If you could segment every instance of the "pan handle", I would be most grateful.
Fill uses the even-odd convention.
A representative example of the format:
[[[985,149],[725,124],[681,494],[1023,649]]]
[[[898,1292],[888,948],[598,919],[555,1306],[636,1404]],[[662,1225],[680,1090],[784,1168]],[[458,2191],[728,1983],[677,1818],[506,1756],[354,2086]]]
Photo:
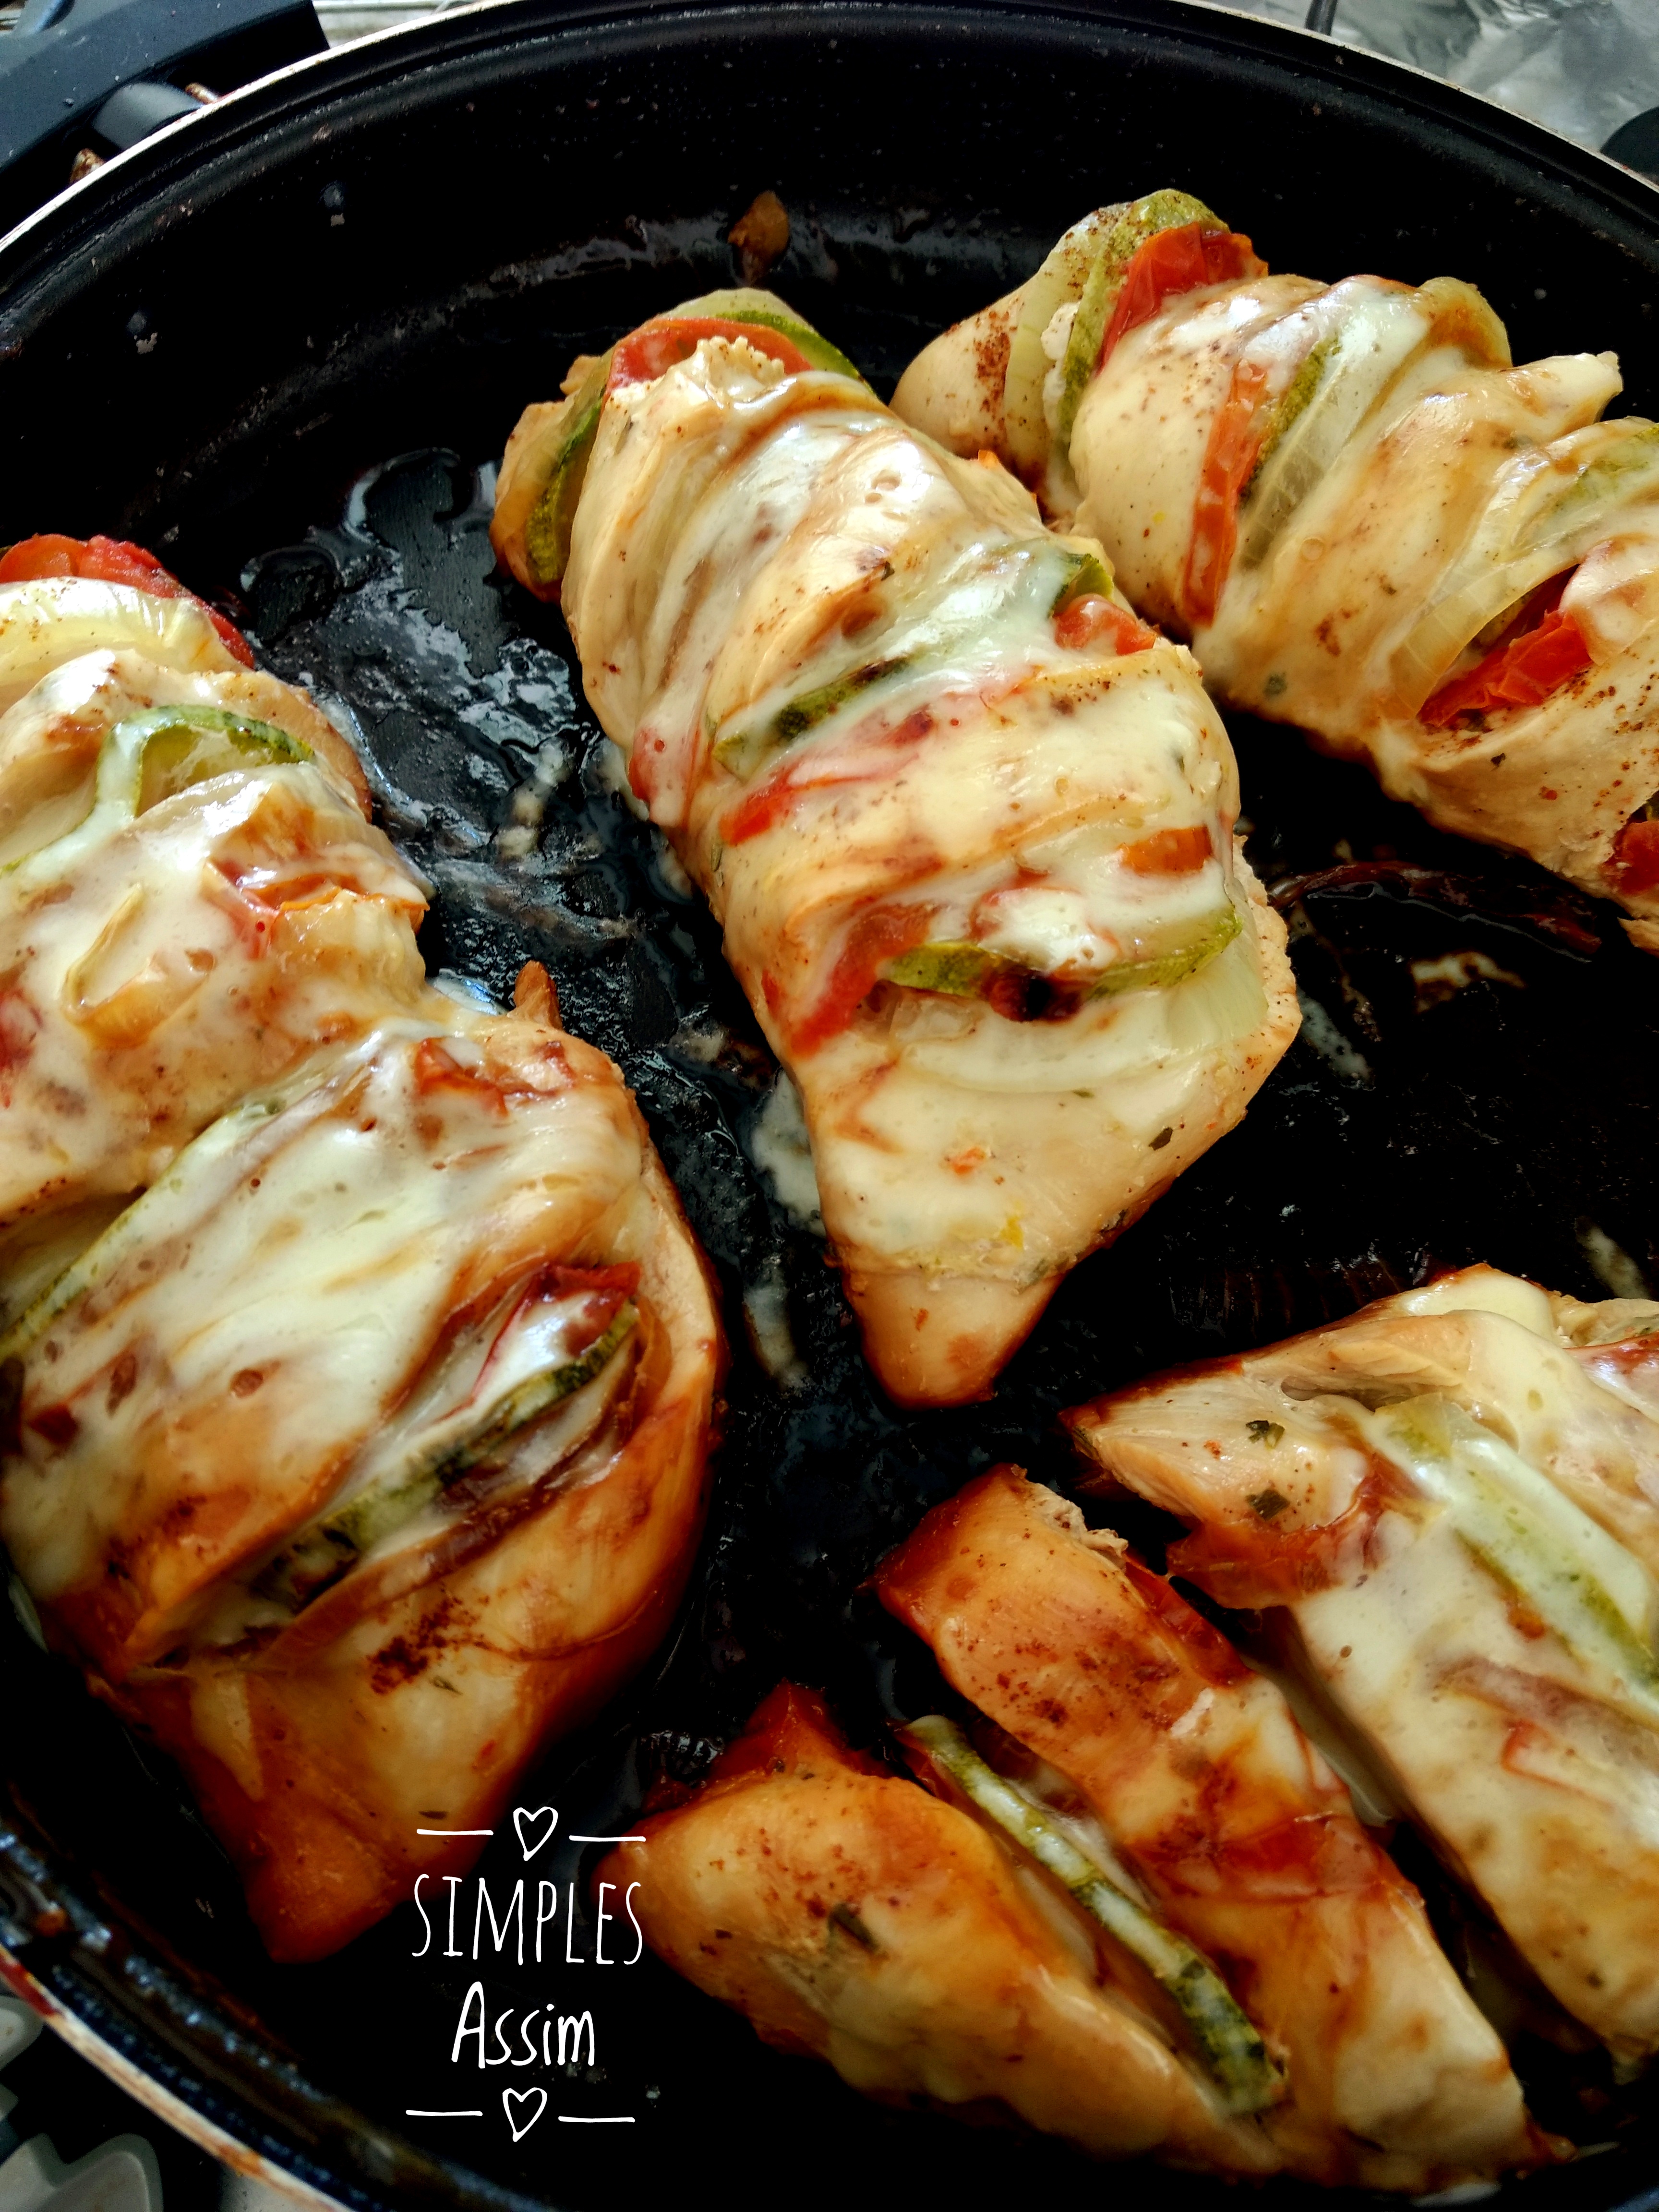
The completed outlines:
[[[65,185],[77,161],[81,172],[198,105],[198,93],[208,87],[219,93],[325,49],[326,43],[309,0],[27,0],[10,32],[0,33],[0,234]]]

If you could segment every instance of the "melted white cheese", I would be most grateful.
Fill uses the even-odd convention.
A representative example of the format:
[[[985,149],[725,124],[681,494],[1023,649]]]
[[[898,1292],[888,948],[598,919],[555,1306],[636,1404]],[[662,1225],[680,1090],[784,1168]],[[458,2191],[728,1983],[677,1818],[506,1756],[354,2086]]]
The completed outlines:
[[[251,1085],[275,1079],[309,1052],[362,1030],[389,1005],[417,1003],[423,974],[412,933],[425,898],[388,843],[314,762],[250,764],[179,793],[140,815],[110,763],[123,717],[149,689],[142,664],[94,656],[47,680],[52,730],[60,731],[64,678],[74,678],[76,744],[110,787],[86,813],[93,792],[77,771],[76,826],[40,842],[39,810],[17,824],[22,854],[0,878],[0,1006],[13,1048],[0,1082],[9,1139],[0,1162],[0,1219],[42,1203],[61,1204],[148,1183],[179,1147]],[[40,756],[14,752],[5,773]]]
[[[999,466],[958,461],[908,431],[844,379],[781,376],[745,346],[708,340],[691,360],[606,399],[579,509],[562,595],[596,711],[724,926],[727,953],[803,1097],[826,1227],[850,1267],[921,1267],[1024,1283],[1052,1274],[1124,1219],[1235,1118],[1294,1025],[1270,918],[1233,883],[1237,776],[1225,737],[1184,654],[1164,644],[1124,654],[1130,621],[1080,647],[1060,643],[1054,612],[1070,590],[1110,590],[1096,545],[1043,538],[1031,498]],[[1139,1008],[1089,1004],[1070,1021],[1014,1023],[983,1006],[940,1008],[902,988],[894,1009],[844,1007],[845,969],[865,921],[895,907],[931,943],[976,941],[1085,981],[1117,960],[1162,956],[1231,899],[1244,925],[1240,945],[1200,988],[1138,991]],[[1165,851],[1198,866],[1130,866],[1126,848],[1176,831]],[[841,1008],[824,1042],[797,1048],[825,1005]]]
[[[228,649],[203,607],[189,598],[165,599],[128,586],[74,578],[53,578],[0,586],[0,711],[3,711],[53,670],[88,652],[130,650],[167,668],[189,672],[236,672],[243,666]]]
[[[632,1196],[641,1167],[638,1139],[621,1092],[588,1083],[502,1096],[491,1084],[422,1080],[422,1042],[432,1038],[464,1069],[480,1050],[465,1034],[411,1022],[382,1029],[278,1113],[242,1108],[185,1154],[137,1209],[131,1232],[112,1231],[113,1261],[22,1347],[21,1452],[5,1480],[0,1531],[37,1600],[50,1602],[99,1575],[109,1547],[118,1545],[151,1607],[171,1617],[204,1587],[330,1497],[368,1437],[415,1384],[457,1306],[550,1253],[580,1250]],[[215,1502],[211,1536],[171,1553],[161,1539],[169,1517],[191,1500]]]

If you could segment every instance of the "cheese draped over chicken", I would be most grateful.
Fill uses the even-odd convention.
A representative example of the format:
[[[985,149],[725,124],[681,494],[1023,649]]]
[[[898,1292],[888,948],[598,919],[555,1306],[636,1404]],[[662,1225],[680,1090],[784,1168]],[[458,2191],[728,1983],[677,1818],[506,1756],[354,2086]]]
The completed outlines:
[[[425,904],[423,890],[362,811],[360,775],[342,742],[313,706],[276,679],[228,665],[226,673],[173,670],[123,647],[82,653],[49,670],[0,717],[0,1092],[8,1141],[0,1152],[0,1224],[144,1187],[203,1126],[258,1082],[278,1079],[319,1047],[359,1034],[390,1006],[413,1006],[424,984],[413,933]],[[0,589],[0,649],[26,593],[40,607],[52,584]],[[94,589],[116,598],[115,587],[57,586],[59,600]],[[123,608],[115,635],[143,635]]]
[[[1659,1309],[1630,1300],[1588,1306],[1480,1267],[1367,1308],[1346,1323],[1107,1398],[1066,1416],[1081,1448],[1113,1478],[1186,1520],[1197,1532],[1170,1552],[1170,1566],[1225,1605],[1266,1609],[1295,1626],[1288,1652],[1501,1924],[1523,1960],[1558,2002],[1633,2066],[1659,2048]]]
[[[674,316],[622,343],[606,385],[581,384],[558,418],[532,409],[507,453],[497,509],[497,548],[535,586],[537,522],[564,479],[546,475],[560,422],[586,405],[593,427],[560,592],[595,713],[627,757],[629,782],[714,907],[733,966],[804,1103],[823,1215],[879,1375],[896,1396],[925,1403],[981,1394],[1070,1266],[1133,1219],[1238,1117],[1296,1027],[1281,932],[1234,845],[1237,780],[1227,740],[1185,653],[1139,625],[1117,596],[1097,543],[1045,535],[1035,504],[992,457],[965,465],[903,427],[852,374],[778,359],[738,331],[700,337],[692,304],[681,357],[647,375],[638,356]]]
[[[1219,698],[1265,717],[1299,724],[1330,750],[1368,760],[1387,789],[1447,830],[1522,851],[1590,891],[1620,901],[1639,945],[1659,939],[1659,428],[1643,420],[1598,421],[1621,382],[1613,356],[1576,353],[1514,367],[1502,324],[1472,287],[1445,277],[1416,287],[1364,276],[1331,284],[1267,273],[1249,246],[1187,194],[1162,192],[1085,218],[1024,286],[930,345],[901,380],[895,409],[957,450],[1002,453],[1038,488],[1052,520],[1099,538],[1137,610],[1187,635]]]
[[[413,936],[424,893],[366,813],[351,752],[302,694],[240,665],[194,601],[52,576],[1,591],[0,933],[0,1535],[36,1618],[106,1698],[177,1758],[245,1878],[254,1917],[275,1956],[320,1956],[388,1911],[418,1871],[457,1871],[477,1847],[417,1831],[485,1827],[549,1736],[585,1717],[652,1648],[683,1585],[700,1520],[719,1334],[698,1255],[629,1096],[609,1060],[560,1030],[546,975],[527,968],[512,1014],[472,1012],[426,985]]]

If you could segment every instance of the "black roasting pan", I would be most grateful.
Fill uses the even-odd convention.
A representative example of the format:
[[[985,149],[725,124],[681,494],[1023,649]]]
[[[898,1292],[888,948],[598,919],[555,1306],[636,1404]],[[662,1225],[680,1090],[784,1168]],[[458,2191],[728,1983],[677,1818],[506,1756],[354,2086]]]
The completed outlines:
[[[501,990],[526,956],[555,969],[569,1024],[623,1063],[721,1279],[735,1353],[712,1522],[677,1634],[638,1686],[525,1783],[520,1803],[559,1808],[559,1834],[530,1873],[579,1880],[592,1855],[570,1835],[617,1833],[659,1770],[690,1778],[782,1674],[826,1686],[855,1737],[933,1698],[925,1658],[860,1593],[872,1561],[972,1471],[1011,1457],[1064,1489],[1072,1475],[1055,1411],[1158,1365],[1259,1343],[1477,1256],[1589,1297],[1659,1281],[1659,965],[1631,951],[1611,916],[1522,863],[1440,836],[1290,736],[1236,721],[1255,860],[1289,915],[1309,1024],[1248,1119],[1117,1246],[1079,1269],[987,1406],[902,1417],[870,1382],[821,1243],[784,1210],[751,1159],[755,1121],[775,1073],[702,914],[616,798],[559,621],[491,574],[488,470],[524,401],[553,392],[568,357],[680,297],[732,279],[729,225],[768,186],[789,207],[793,242],[770,281],[889,382],[926,335],[1017,281],[1085,208],[1170,182],[1198,192],[1285,269],[1474,279],[1508,320],[1516,356],[1615,347],[1635,410],[1659,413],[1659,190],[1500,109],[1323,39],[1173,1],[659,6],[507,0],[337,52],[252,86],[117,159],[0,243],[0,542],[40,529],[132,536],[243,617],[268,664],[329,697],[362,736],[386,823],[434,882],[428,959]],[[1092,2168],[1049,2141],[860,2101],[822,2068],[762,2050],[747,2027],[656,1967],[576,1963],[443,1958],[408,1907],[330,1962],[274,1969],[252,1936],[231,1872],[164,1762],[131,1739],[0,1611],[0,1970],[55,2010],[60,2030],[201,2142],[300,2191],[358,2207],[633,2206],[684,2190],[734,2206],[1111,2200],[1218,2207],[1220,2185],[1147,2167]],[[1539,2113],[1597,2154],[1499,2192],[1544,2212],[1659,2207],[1654,2091],[1614,2084],[1596,2059],[1522,2041],[1517,2055]],[[450,2063],[461,1999],[478,1977],[493,2008],[592,2009],[598,2051],[545,2077],[550,2108],[515,2145],[495,2075]],[[497,835],[539,771],[547,809],[538,848],[513,858]],[[1468,1935],[1432,1865],[1401,1846],[1455,1951]],[[509,1829],[480,1863],[501,1895],[525,1869]],[[1157,1557],[1165,1531],[1149,1514],[1128,1531]],[[472,2106],[478,2120],[410,2118],[410,2110]]]

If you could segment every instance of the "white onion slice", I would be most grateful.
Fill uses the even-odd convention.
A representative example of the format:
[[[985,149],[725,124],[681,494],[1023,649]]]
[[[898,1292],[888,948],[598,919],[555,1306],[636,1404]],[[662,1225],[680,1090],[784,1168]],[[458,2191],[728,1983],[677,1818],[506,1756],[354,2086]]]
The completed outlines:
[[[1431,333],[1432,319],[1418,295],[1376,278],[1349,278],[1301,312],[1315,331],[1312,346],[1330,345],[1316,390],[1271,452],[1246,500],[1247,525],[1238,557],[1244,568],[1260,565],[1291,515],[1324,475],[1410,360],[1422,349]]]
[[[1629,648],[1659,620],[1659,503],[1632,518],[1644,526],[1601,540],[1580,563],[1563,595],[1560,610],[1575,619],[1595,663],[1605,665]]]
[[[1457,656],[1491,622],[1547,579],[1576,564],[1602,538],[1617,511],[1659,491],[1659,427],[1639,421],[1592,424],[1516,459],[1437,599],[1394,653],[1390,671],[1395,690],[1407,710],[1415,714],[1448,672]]]
[[[135,588],[93,580],[70,577],[40,579],[0,588],[0,711],[3,711],[53,669],[85,653],[103,650],[131,650],[167,668],[187,672],[237,672],[243,665],[228,651],[204,608],[189,598],[164,599]]]
[[[1018,473],[1026,477],[1042,470],[1048,458],[1050,438],[1043,409],[1043,386],[1051,365],[1042,337],[1058,308],[1080,299],[1100,237],[1109,228],[1118,211],[1109,209],[1093,211],[1066,231],[1024,289],[1020,317],[1012,334],[1004,388],[1005,425],[1010,455]]]

